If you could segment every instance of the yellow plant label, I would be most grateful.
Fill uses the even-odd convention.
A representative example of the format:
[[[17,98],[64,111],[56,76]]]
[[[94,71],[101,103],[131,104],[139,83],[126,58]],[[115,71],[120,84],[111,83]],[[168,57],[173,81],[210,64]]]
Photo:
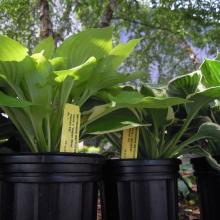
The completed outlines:
[[[60,152],[72,152],[76,153],[78,150],[79,139],[80,129],[80,110],[79,106],[74,105],[66,103],[64,107],[63,123],[62,128],[61,143],[60,148]]]
[[[133,159],[137,158],[138,151],[139,133],[139,129],[137,126],[136,128],[132,128],[123,130],[122,147],[121,154],[121,158],[124,159],[129,159],[127,158]]]

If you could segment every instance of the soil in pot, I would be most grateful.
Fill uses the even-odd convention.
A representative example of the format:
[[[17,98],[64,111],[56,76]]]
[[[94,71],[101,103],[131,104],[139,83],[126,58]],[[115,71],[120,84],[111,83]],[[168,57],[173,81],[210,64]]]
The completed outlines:
[[[195,171],[195,175],[197,179],[197,184],[199,196],[200,208],[201,216],[201,220],[216,220],[220,219],[220,171],[216,170],[210,166],[211,165],[207,162],[206,158],[195,158],[191,160]],[[220,162],[220,156],[215,158],[218,160],[216,161]]]
[[[177,180],[180,161],[175,159],[171,159],[169,160],[111,160],[107,162],[104,172],[105,174],[104,181],[103,198],[105,219],[110,220],[141,220],[145,219],[152,220],[178,220],[178,197]]]
[[[0,160],[3,167],[4,175],[4,179],[2,199],[4,202],[2,205],[2,219],[7,220],[92,220],[96,220],[97,210],[96,211],[98,184],[101,180],[102,168],[104,161],[102,157],[98,155],[78,154],[46,154],[38,155],[28,154],[26,155],[12,155],[2,156]]]

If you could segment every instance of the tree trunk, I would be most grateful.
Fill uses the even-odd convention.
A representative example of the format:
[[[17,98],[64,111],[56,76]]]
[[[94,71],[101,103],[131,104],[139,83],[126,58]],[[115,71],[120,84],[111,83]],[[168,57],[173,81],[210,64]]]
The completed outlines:
[[[193,50],[193,49],[184,37],[183,38],[183,42],[182,40],[183,48],[185,49],[189,56],[192,61],[192,62],[197,70],[198,68],[199,70],[200,64],[200,63],[196,54]]]
[[[116,6],[116,1],[118,0],[109,0],[109,3],[103,16],[100,23],[100,27],[105,27],[110,26],[111,22],[112,18],[113,20],[113,15],[114,9]]]
[[[40,36],[41,38],[45,38],[49,36],[53,36],[53,26],[51,21],[49,8],[49,4],[47,0],[40,0],[40,31]]]

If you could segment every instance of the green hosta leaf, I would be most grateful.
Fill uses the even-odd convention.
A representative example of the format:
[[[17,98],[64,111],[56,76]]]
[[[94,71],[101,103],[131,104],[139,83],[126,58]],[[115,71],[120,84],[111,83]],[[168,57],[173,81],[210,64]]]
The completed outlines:
[[[34,69],[27,74],[25,74],[24,79],[22,82],[22,86],[21,86],[23,90],[25,95],[27,94],[28,95],[28,99],[32,101],[35,104],[39,105],[39,108],[41,108],[41,110],[49,108],[50,104],[51,104],[52,94],[52,86],[49,80],[49,76],[51,72],[51,66],[47,59],[41,54],[35,54],[32,56],[32,60],[34,60],[34,65],[35,63]],[[45,114],[45,111],[39,111],[39,109],[35,112],[38,112],[38,114],[43,115]]]
[[[48,38],[46,38],[39,42],[39,44],[35,47],[34,52],[35,53],[43,53],[44,56],[48,59],[52,57],[55,49],[55,44],[53,39],[50,35]]]
[[[30,106],[29,110],[30,114],[31,123],[34,131],[36,140],[38,147],[41,151],[50,151],[51,147],[50,143],[51,143],[49,135],[50,135],[50,131],[51,127],[47,127],[50,125],[49,119],[49,115],[52,111],[52,98],[53,94],[52,85],[50,81],[50,75],[52,68],[50,63],[41,53],[32,55],[32,59],[34,60],[35,66],[35,70],[25,75],[21,88],[23,89],[25,95],[29,95],[28,99],[32,101],[36,106]]]
[[[208,86],[220,86],[220,61],[216,60],[212,60],[206,59],[203,63],[200,68],[204,78],[204,84]]]
[[[112,95],[111,100],[117,106],[126,106],[140,108],[163,108],[167,108],[171,106],[187,103],[190,101],[185,99],[180,98],[170,97],[145,97],[140,94],[136,92],[126,92],[126,91],[114,97]]]
[[[28,144],[30,148],[34,151],[46,151],[47,145],[45,142],[44,127],[45,123],[44,119],[48,114],[50,108],[51,100],[51,86],[48,80],[49,74],[51,71],[51,66],[45,57],[41,54],[36,54],[31,57],[27,56],[21,61],[0,61],[0,76],[6,83],[4,90],[9,95],[4,100],[4,97],[1,97],[2,107],[9,116]],[[31,100],[31,104],[25,101],[20,101],[26,99]],[[17,107],[26,107],[28,108],[18,110]],[[36,142],[37,140],[38,149],[36,149]],[[9,98],[11,94],[13,97]]]
[[[220,86],[216,86],[218,87],[213,87],[197,93],[189,97],[189,101],[190,100],[194,102],[186,104],[186,108],[188,115],[193,115],[197,114],[199,110],[207,105],[209,105],[207,104],[215,99],[220,97]]]
[[[201,73],[198,71],[192,73],[180,76],[176,78],[169,82],[168,87],[168,92],[169,96],[171,96],[185,98],[190,94],[192,94],[196,92],[197,90],[202,77]]]
[[[52,69],[53,71],[57,71],[66,69],[65,66],[64,59],[61,57],[55,57],[57,58],[50,59],[49,62],[51,63]]]
[[[200,116],[195,117],[190,124],[189,128],[188,128],[187,132],[190,136],[193,133],[197,132],[199,127],[203,124],[207,122],[212,122],[211,118],[207,116],[202,116],[198,115]]]
[[[14,40],[13,40],[8,37],[1,35],[0,36],[0,61],[20,61],[24,59],[28,54],[28,49],[24,47],[19,43]]]
[[[217,124],[210,122],[204,122],[199,128],[197,133],[193,135],[177,146],[172,150],[170,156],[177,156],[181,155],[185,148],[189,147],[190,145],[191,144],[199,140],[203,139],[207,139],[214,140],[217,145],[220,146],[220,126]],[[189,149],[190,151],[190,148]]]
[[[97,92],[95,96],[100,100],[104,102],[108,102],[110,101],[109,96],[109,95],[114,96],[115,96],[122,92],[123,88],[122,90],[122,87],[118,87],[120,86],[116,87],[111,87],[104,89],[100,90],[98,93]]]
[[[92,121],[101,115],[105,114],[105,112],[107,112],[111,106],[108,104],[103,104],[105,105],[101,105],[93,107],[88,113],[84,112],[86,113],[84,114],[89,114],[87,121]]]
[[[220,141],[220,125],[219,125],[215,123],[209,122],[205,122],[207,123],[202,124],[199,129],[197,133],[197,136],[209,138],[214,138],[215,142],[217,139],[219,143]]]
[[[45,57],[42,53],[36,53],[38,54],[34,54],[31,56],[34,61],[36,65],[36,69],[38,72],[38,74],[44,78],[47,78],[51,72],[52,71],[52,67],[50,63]]]
[[[157,109],[150,109],[147,111],[151,116],[153,126],[157,129],[159,129],[168,126],[175,118],[175,116],[172,108],[170,106],[169,108]]]
[[[209,148],[208,150],[214,155],[218,155],[220,151],[220,125],[215,123],[209,122],[205,122],[207,123],[202,124],[199,129],[197,135],[199,137],[203,138],[207,138],[208,140],[207,146],[208,144]],[[209,142],[211,141],[215,144],[210,144]]]
[[[27,101],[21,100],[17,98],[9,96],[0,91],[0,106],[11,107],[22,108],[27,107],[32,105],[32,103]]]
[[[130,92],[121,90],[119,95],[116,95],[114,98],[109,92],[108,94],[106,90],[105,92],[105,96],[108,96],[108,99],[106,99],[109,103],[102,105],[97,106],[93,108],[89,111],[84,113],[85,114],[88,116],[87,124],[93,122],[93,121],[98,119],[103,116],[109,114],[114,111],[118,109],[127,108],[138,108],[142,104],[144,97],[140,94],[137,92]],[[129,96],[129,100],[128,102],[128,98]]]
[[[155,97],[156,96],[154,91],[149,85],[143,84],[142,85],[140,91],[141,94],[145,96],[150,96]]]
[[[89,82],[89,86],[91,86],[94,91],[96,91],[114,86],[120,83],[123,83],[131,81],[138,79],[140,79],[144,77],[145,73],[137,72],[135,72],[127,74],[123,73],[123,74],[116,72],[111,72],[107,73],[103,72],[104,73],[100,73],[97,77],[95,75],[91,80],[91,82]]]
[[[87,126],[87,125],[92,123],[98,119],[106,115],[111,113],[113,111],[117,109],[113,107],[112,106],[109,102],[108,104],[99,105],[94,107],[90,110],[88,111],[84,111],[82,114],[82,118],[86,119],[86,120],[82,122],[81,127],[83,128]]]
[[[88,116],[87,124],[92,122],[104,116],[109,114],[114,111],[118,109],[127,108],[148,108],[165,109],[173,105],[182,104],[188,102],[187,100],[178,98],[164,98],[164,97],[157,99],[159,98],[153,97],[145,97],[138,93],[139,92],[133,92],[123,91],[118,95],[114,97],[109,94],[109,100],[112,104],[107,104],[95,107],[89,112],[86,114],[90,113],[90,116]],[[168,112],[166,109],[165,117],[167,121],[171,118],[167,118],[168,114]]]
[[[211,111],[215,119],[216,123],[220,124],[220,103],[218,99],[217,104],[217,106],[211,108]]]
[[[52,127],[50,125],[49,118],[49,113],[51,113],[53,109],[52,108],[51,103],[52,105],[52,87],[49,82],[48,84],[47,82],[47,78],[43,78],[37,71],[31,73],[27,75],[25,75],[25,79],[23,83],[23,88],[24,86],[25,90],[30,97],[30,100],[37,106],[30,106],[29,110],[30,114],[31,115],[25,114],[31,118],[31,122],[34,132],[36,140],[38,146],[38,150],[46,152],[51,150],[50,140],[49,134],[50,136],[50,128],[52,131]],[[22,120],[21,122],[20,120],[21,125],[23,124]],[[50,127],[48,128],[49,125]],[[55,138],[57,137],[52,137]]]
[[[117,110],[109,114],[104,116],[90,124],[86,127],[87,132],[91,134],[102,134],[106,133],[115,132],[130,128],[134,127],[143,126],[143,124],[141,124],[132,112],[126,109],[119,109],[121,110]]]
[[[111,87],[104,89],[100,90],[95,96],[101,101],[105,102],[105,103],[110,101],[111,99],[108,97],[113,96],[113,97],[119,95],[121,92],[126,91],[136,91],[136,89],[131,86],[114,86],[116,87]]]
[[[144,75],[142,73],[122,74],[115,72],[110,73],[106,74],[107,73],[98,72],[98,69],[95,68],[94,71],[89,80],[85,81],[84,83],[79,86],[75,86],[71,94],[72,94],[72,98],[76,100],[81,97],[85,99],[84,100],[79,102],[80,103],[85,103],[86,100],[93,95],[94,95],[100,90],[104,89],[109,88],[118,84],[121,83],[127,82],[138,78],[140,78]],[[76,81],[76,85],[78,85],[78,81]]]
[[[83,64],[71,69],[66,70],[54,71],[55,75],[57,75],[55,79],[58,82],[63,82],[67,76],[69,76],[73,77],[74,80],[78,80],[79,82],[77,83],[81,83],[89,80],[90,77],[92,77],[93,71],[96,65],[96,59],[95,57],[91,57],[84,63]]]
[[[101,70],[101,71],[105,72],[109,70],[116,70],[129,55],[140,41],[140,39],[133,39],[135,40],[130,40],[127,44],[123,43],[122,43],[118,45],[110,51],[109,55],[104,58],[103,59],[99,65],[99,67]]]
[[[67,68],[70,68],[75,67],[82,64],[91,57],[93,56],[97,59],[99,59],[107,55],[108,55],[112,48],[112,29],[108,27],[109,28],[95,29],[88,29],[85,31],[75,35],[71,37],[64,41],[58,49],[57,48],[56,55],[59,57],[63,57],[65,60]]]
[[[124,91],[122,93],[121,91],[118,95],[114,96],[109,95],[109,99],[114,102],[118,105],[119,104],[126,104],[135,105],[141,103],[139,102],[143,102],[145,97],[139,93],[135,91],[136,92],[132,92]]]
[[[7,82],[10,87],[14,89],[15,88],[20,86],[21,81],[23,80],[24,76],[34,71],[35,69],[35,65],[32,59],[28,56],[26,58],[19,62],[13,61],[0,61],[0,78],[6,82]],[[19,89],[21,88],[17,88]]]

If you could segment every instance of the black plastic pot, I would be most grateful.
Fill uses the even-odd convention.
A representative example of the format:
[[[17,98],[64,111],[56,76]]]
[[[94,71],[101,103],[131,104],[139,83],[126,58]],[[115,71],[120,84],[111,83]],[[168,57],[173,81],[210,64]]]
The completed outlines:
[[[218,171],[211,167],[207,161],[206,158],[195,158],[191,160],[195,171],[194,173],[197,178],[197,184],[199,196],[200,203],[201,219],[204,220],[219,220],[220,218],[220,171]],[[216,157],[217,161],[220,162],[220,157]]]
[[[96,212],[98,184],[101,179],[102,169],[102,165],[104,161],[102,157],[98,155],[78,154],[48,154],[36,155],[30,154],[28,155],[9,155],[0,157],[0,161],[3,167],[4,174],[4,178],[2,200],[2,219],[5,220],[96,220],[97,210]]]
[[[3,175],[2,166],[0,166],[0,220],[4,220],[2,217],[2,209],[1,208],[4,201],[2,200],[2,196],[3,182]]]
[[[178,220],[178,197],[177,180],[180,161],[176,159],[170,159],[168,160],[112,160],[107,162],[105,169],[103,202],[104,204],[104,214],[105,220]]]

